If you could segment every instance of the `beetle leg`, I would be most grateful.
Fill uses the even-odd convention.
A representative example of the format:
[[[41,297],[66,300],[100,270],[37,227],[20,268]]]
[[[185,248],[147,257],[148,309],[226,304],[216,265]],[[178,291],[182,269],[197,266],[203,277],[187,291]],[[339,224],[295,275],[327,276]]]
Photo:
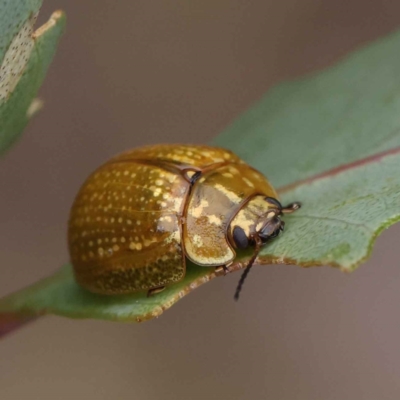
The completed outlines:
[[[147,297],[150,297],[161,292],[167,287],[164,286],[160,286],[162,287],[153,288],[148,290],[147,295]]]
[[[228,274],[230,272],[227,266],[224,265],[222,266],[215,267],[215,274],[217,277],[220,276],[224,276]]]

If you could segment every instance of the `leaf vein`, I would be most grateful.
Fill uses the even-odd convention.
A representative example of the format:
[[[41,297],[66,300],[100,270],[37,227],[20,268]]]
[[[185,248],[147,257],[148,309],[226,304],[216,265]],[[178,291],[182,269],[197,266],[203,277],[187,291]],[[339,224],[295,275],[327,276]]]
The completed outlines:
[[[348,225],[356,226],[362,228],[369,233],[373,233],[374,229],[371,228],[364,224],[358,223],[354,221],[349,221],[345,220],[335,217],[329,217],[313,215],[307,215],[301,214],[303,215],[292,215],[291,218],[304,218],[311,219],[324,220],[334,222],[338,222],[343,224]]]

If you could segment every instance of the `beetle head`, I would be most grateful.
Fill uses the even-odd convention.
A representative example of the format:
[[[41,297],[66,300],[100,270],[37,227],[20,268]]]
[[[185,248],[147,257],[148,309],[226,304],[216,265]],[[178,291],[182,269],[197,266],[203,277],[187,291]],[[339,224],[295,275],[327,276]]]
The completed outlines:
[[[283,214],[291,213],[300,208],[300,203],[293,203],[284,208],[277,199],[270,197],[265,197],[263,200],[263,212],[256,217],[253,213],[254,222],[253,229],[246,232],[243,226],[239,224],[234,226],[232,232],[232,237],[235,247],[245,249],[252,245],[256,244],[257,240],[260,241],[260,245],[266,244],[267,242],[276,237],[284,230],[285,222],[280,219]],[[249,221],[251,215],[247,215],[245,221]]]
[[[281,203],[276,199],[271,197],[265,197],[264,200],[267,204],[266,211],[259,216],[255,225],[255,229],[247,234],[241,226],[234,226],[232,233],[233,240],[237,248],[246,248],[251,245],[255,245],[254,253],[249,262],[241,277],[236,290],[234,298],[238,300],[241,289],[244,282],[263,245],[279,235],[284,230],[285,222],[280,219],[282,215],[294,212],[302,206],[298,202],[292,203],[285,207],[282,207]]]
[[[277,199],[270,197],[266,197],[265,200],[268,204],[269,208],[265,215],[262,216],[259,220],[257,227],[261,227],[257,232],[257,233],[263,244],[276,237],[282,232],[284,231],[285,222],[280,219],[283,214],[291,213],[295,211],[300,208],[300,203],[292,203],[285,207],[282,207],[281,203]]]

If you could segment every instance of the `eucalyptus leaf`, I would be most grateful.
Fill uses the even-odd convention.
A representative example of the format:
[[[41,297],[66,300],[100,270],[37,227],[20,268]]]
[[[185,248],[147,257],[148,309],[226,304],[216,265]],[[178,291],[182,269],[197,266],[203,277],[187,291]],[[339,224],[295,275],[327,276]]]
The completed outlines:
[[[55,52],[58,41],[65,24],[65,18],[63,12],[55,11],[46,24],[34,31],[34,26],[38,12],[42,2],[37,0],[0,0],[0,153],[6,150],[19,136],[31,117],[40,109],[42,103],[35,98],[43,80],[46,72]]]
[[[299,211],[286,217],[287,227],[285,234],[264,248],[257,260],[258,264],[281,263],[309,266],[330,265],[350,272],[368,257],[375,239],[382,230],[400,219],[400,75],[400,33],[398,32],[356,52],[337,65],[323,72],[305,79],[282,84],[274,88],[254,107],[248,111],[216,139],[214,143],[231,149],[270,178],[274,186],[278,188],[283,202],[300,201],[304,205]],[[189,264],[187,275],[183,281],[150,298],[142,293],[120,296],[103,296],[91,294],[78,287],[73,278],[71,266],[67,266],[50,278],[0,301],[0,320],[8,321],[48,313],[80,318],[95,318],[126,321],[140,321],[157,316],[193,289],[215,277],[213,270]],[[231,269],[236,270],[244,268],[249,258],[248,254],[239,256]]]
[[[253,166],[266,174],[275,186],[280,188],[311,177],[332,169],[400,146],[400,30],[355,52],[336,65],[316,75],[294,81],[281,84],[271,89],[260,102],[241,116],[216,139],[214,143],[231,149]]]

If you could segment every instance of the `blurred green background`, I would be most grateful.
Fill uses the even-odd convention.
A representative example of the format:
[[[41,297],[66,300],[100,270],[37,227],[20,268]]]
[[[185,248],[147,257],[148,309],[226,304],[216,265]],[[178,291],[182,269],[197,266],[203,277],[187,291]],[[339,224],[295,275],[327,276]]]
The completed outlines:
[[[89,173],[111,155],[131,147],[158,142],[208,142],[274,83],[327,67],[358,46],[400,26],[400,3],[395,1],[327,0],[236,1],[232,0],[194,1],[76,1],[46,0],[39,21],[44,22],[56,7],[67,11],[67,30],[41,92],[46,108],[32,121],[18,144],[0,161],[0,246],[2,257],[0,295],[6,295],[51,273],[68,260],[65,236],[69,207],[80,184]],[[118,324],[47,317],[20,330],[0,343],[0,380],[2,400],[31,399],[266,399],[293,400],[394,399],[400,397],[400,317],[399,225],[381,235],[371,259],[351,276],[329,268],[303,270],[297,267],[277,266],[255,268],[247,281],[240,303],[234,303],[232,298],[239,273],[216,280],[195,291],[160,318],[140,325]]]

